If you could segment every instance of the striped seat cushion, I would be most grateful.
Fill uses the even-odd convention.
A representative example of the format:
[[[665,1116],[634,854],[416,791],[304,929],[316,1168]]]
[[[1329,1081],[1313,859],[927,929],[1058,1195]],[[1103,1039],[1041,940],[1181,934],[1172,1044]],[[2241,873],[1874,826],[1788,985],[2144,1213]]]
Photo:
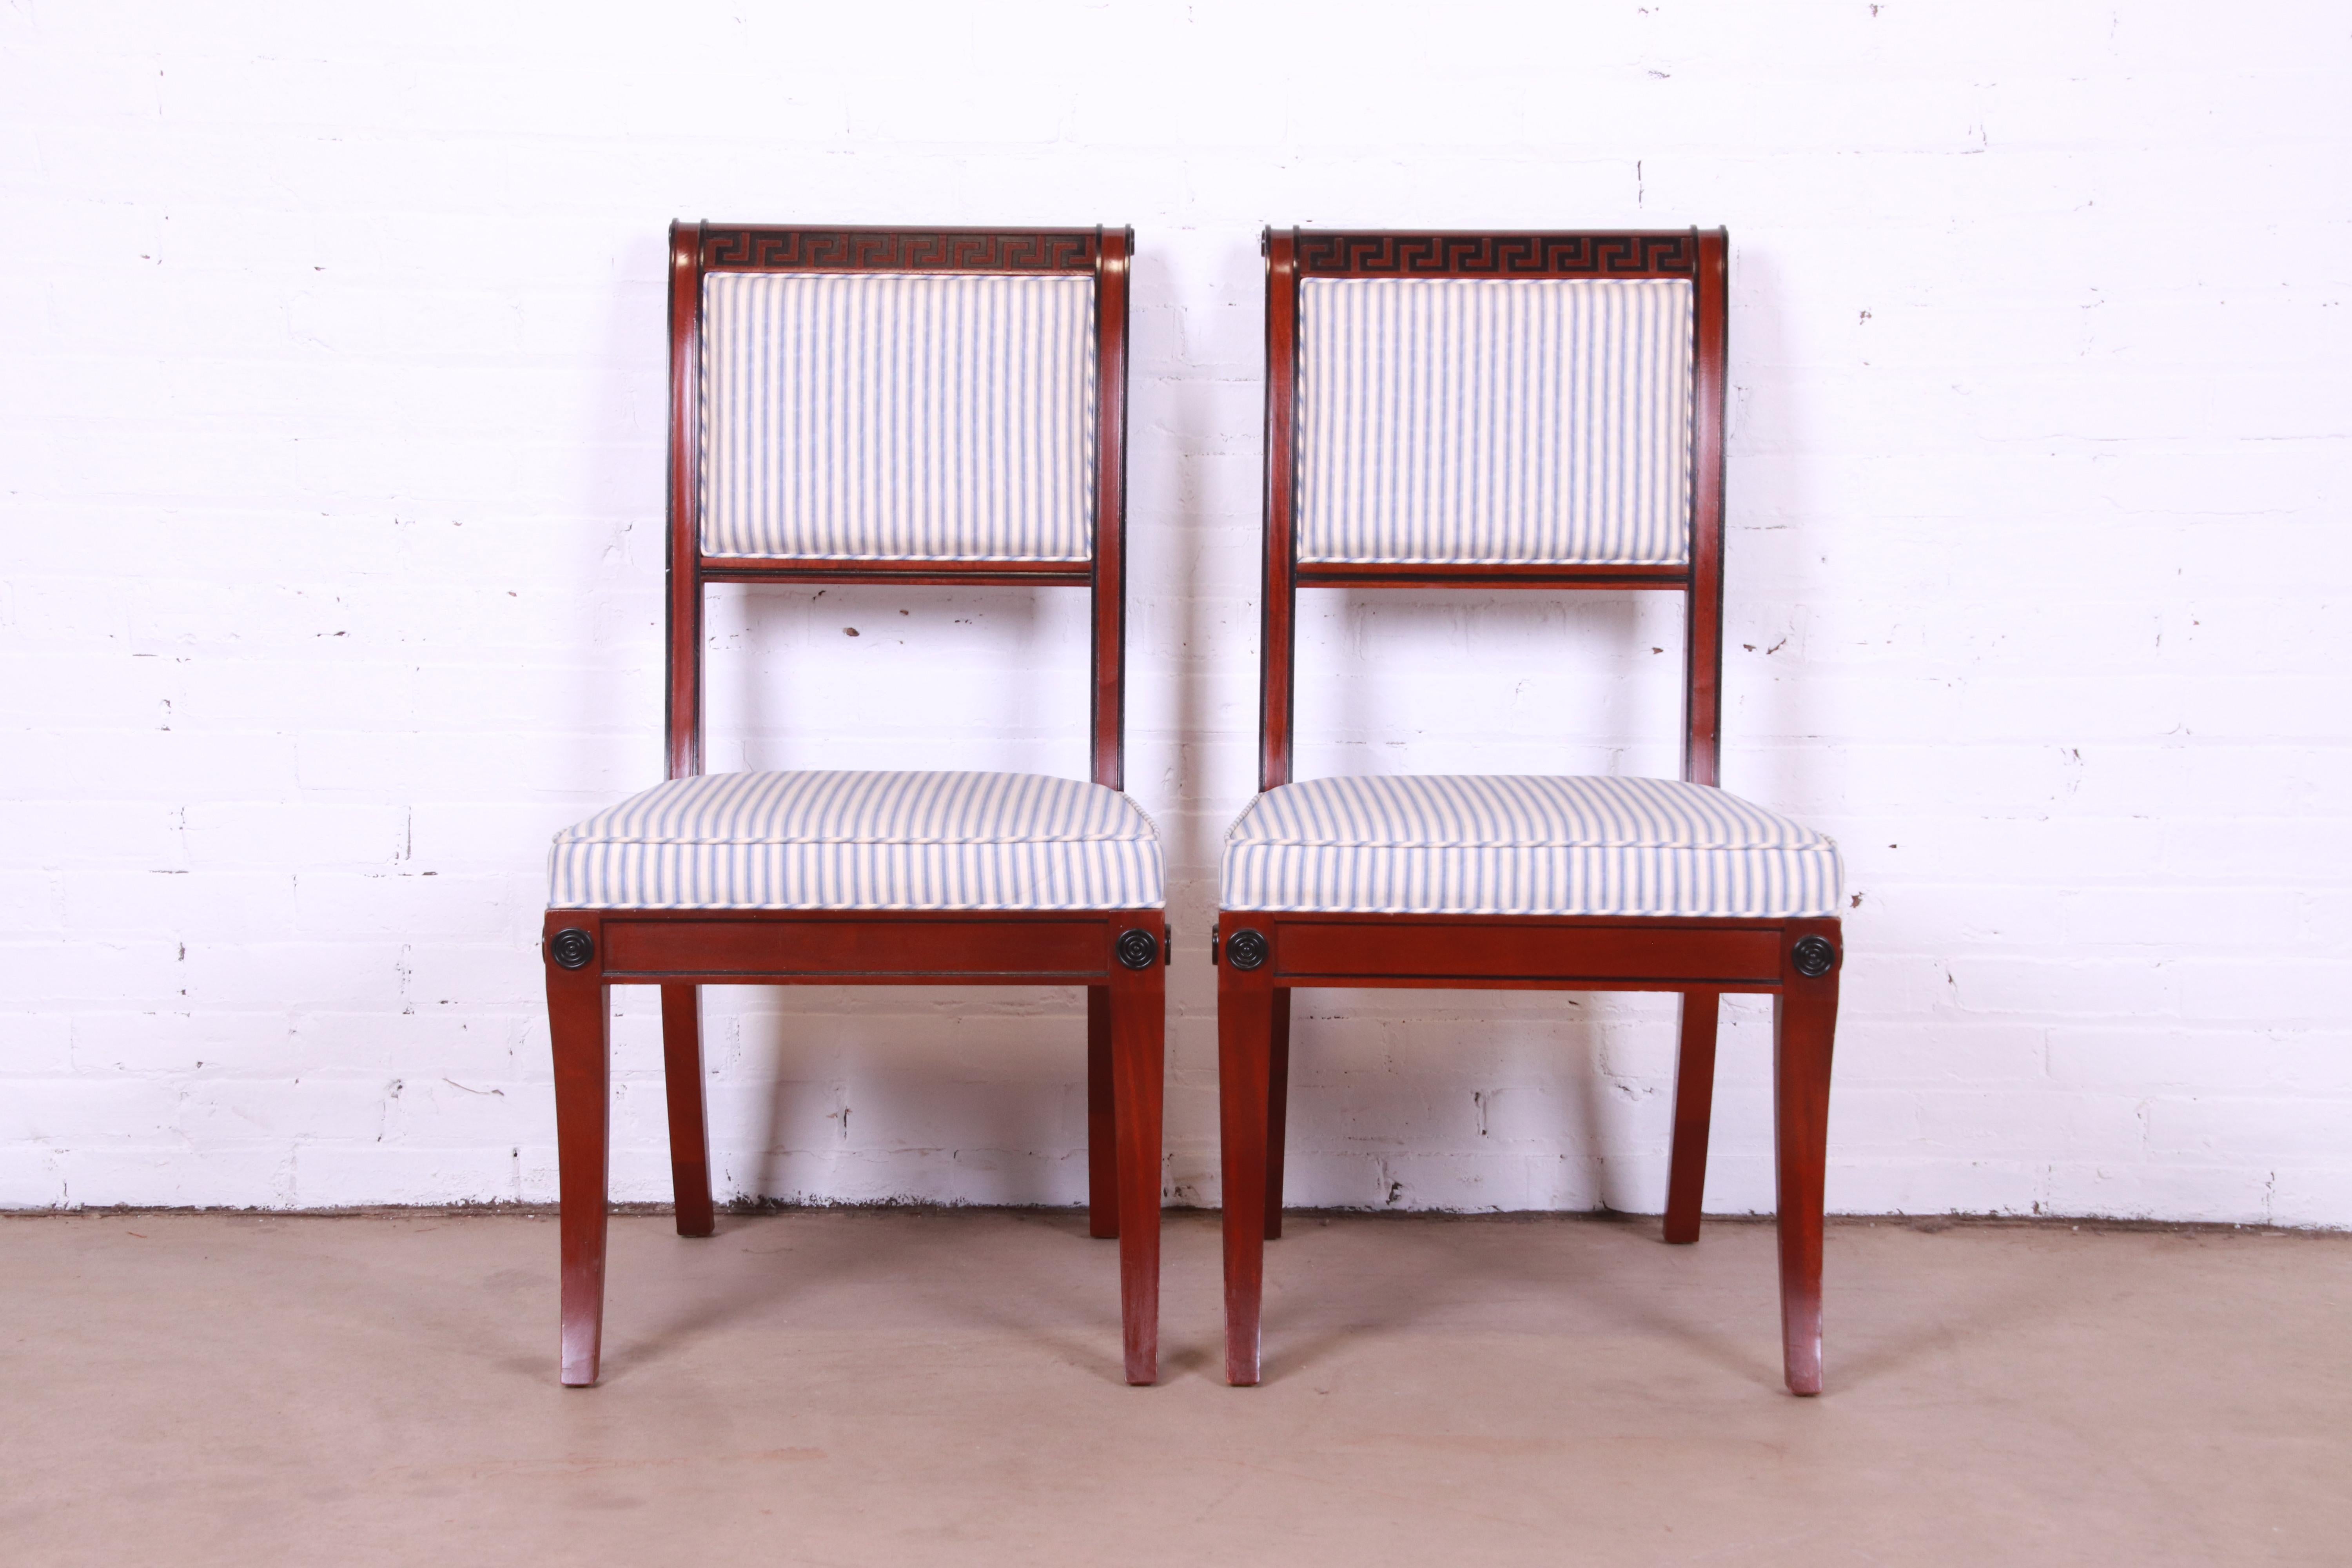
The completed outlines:
[[[1023,773],[934,772],[767,772],[706,775],[669,781],[632,797],[557,835],[551,857],[550,907],[590,909],[1025,910],[1159,908],[1164,900],[1162,854],[1151,822],[1123,793],[1088,783]]]
[[[1712,787],[1643,778],[1431,775],[1324,779],[1278,787],[1257,797],[1227,835],[1220,868],[1222,908],[1241,910],[1787,918],[1836,913],[1843,879],[1837,847],[1822,834]]]
[[[713,272],[705,278],[702,326],[700,488],[701,548],[711,556],[873,560],[1087,560],[1092,552],[1097,390],[1091,277]]]
[[[1296,500],[1298,559],[1307,563],[1673,564],[1689,559],[1695,295],[1689,279],[1312,279],[1300,283]]]

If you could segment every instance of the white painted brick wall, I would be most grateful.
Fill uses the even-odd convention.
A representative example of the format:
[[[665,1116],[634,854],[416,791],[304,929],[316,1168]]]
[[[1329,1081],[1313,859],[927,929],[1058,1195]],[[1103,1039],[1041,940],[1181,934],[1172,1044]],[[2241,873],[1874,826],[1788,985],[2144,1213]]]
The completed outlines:
[[[1735,266],[1727,784],[1839,835],[1855,892],[1832,1134],[1833,1205],[2352,1224],[2347,632],[2352,471],[2352,35],[2337,5],[1245,4],[327,7],[16,3],[0,8],[0,1203],[308,1205],[552,1197],[551,1115],[534,940],[548,835],[658,773],[664,226],[668,218],[1137,226],[1132,787],[1167,832],[1176,873],[1169,1184],[1178,1202],[1215,1202],[1211,973],[1202,962],[1215,841],[1253,783],[1262,222],[1491,226],[1727,224]],[[1655,1210],[1672,1097],[1671,1004],[1641,998],[1312,994],[1300,1005],[1291,1171],[1300,1203]],[[714,993],[708,1067],[719,1168],[730,1194],[1071,1204],[1084,1193],[1076,998],[913,991]],[[721,595],[711,616],[719,763],[1080,767],[1081,626],[1075,595],[870,589]],[[1656,600],[1323,595],[1307,603],[1304,763],[1312,770],[1672,768],[1674,606]],[[1710,1206],[1769,1207],[1768,1017],[1741,1002],[1727,1030]],[[616,1193],[665,1194],[656,1031],[648,995],[622,994]]]

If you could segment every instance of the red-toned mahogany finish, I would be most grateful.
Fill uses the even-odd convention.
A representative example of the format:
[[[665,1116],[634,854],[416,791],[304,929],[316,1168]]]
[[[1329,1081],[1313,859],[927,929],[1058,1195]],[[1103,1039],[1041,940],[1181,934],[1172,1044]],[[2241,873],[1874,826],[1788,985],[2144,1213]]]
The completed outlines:
[[[713,582],[957,584],[1016,583],[1086,585],[1092,590],[1090,758],[1094,782],[1118,789],[1122,784],[1126,374],[1131,230],[1009,231],[966,229],[818,229],[679,223],[671,228],[671,436],[668,471],[667,677],[666,711],[669,778],[700,773],[703,587]],[[1095,550],[1091,561],[881,561],[709,556],[701,552],[698,506],[700,321],[703,276],[712,270],[915,271],[1093,274],[1097,283],[1097,405]]]
[[[708,584],[729,582],[1025,584],[1083,586],[1090,591],[1089,770],[1096,784],[1123,788],[1126,344],[1131,234],[1125,230],[828,229],[677,224],[671,226],[671,363],[666,752],[671,779],[702,772],[703,599]],[[1081,273],[1096,279],[1097,416],[1093,554],[1086,561],[906,562],[714,557],[701,552],[698,477],[702,279],[711,270]],[[1090,1232],[1119,1239],[1125,1371],[1132,1384],[1156,1379],[1166,926],[1160,910],[998,912],[550,910],[545,920],[546,975],[555,1063],[562,1205],[562,1381],[584,1386],[598,1379],[605,1248],[609,1109],[609,986],[646,984],[660,987],[677,1231],[705,1237],[714,1228],[702,1079],[698,987],[705,984],[923,984],[1083,987],[1087,993]],[[1120,961],[1115,944],[1136,930],[1154,939],[1156,956],[1140,970]]]
[[[1722,230],[1551,234],[1371,234],[1272,230],[1266,234],[1266,470],[1262,650],[1260,789],[1293,782],[1296,595],[1300,586],[1678,590],[1687,598],[1683,777],[1719,784],[1727,240]],[[1692,519],[1689,562],[1669,566],[1386,565],[1298,562],[1294,521],[1298,281],[1311,276],[1518,278],[1691,278],[1696,294]],[[1292,990],[1306,986],[1676,991],[1684,999],[1665,1239],[1695,1241],[1699,1228],[1720,995],[1732,991],[1775,997],[1776,1139],[1786,1383],[1798,1394],[1820,1392],[1822,1238],[1829,1078],[1843,940],[1837,919],[1729,920],[1221,912],[1213,954],[1223,949],[1218,984],[1228,1380],[1243,1385],[1259,1381],[1264,1242],[1279,1236]],[[1230,942],[1243,930],[1259,933],[1265,956],[1252,968],[1234,968]],[[1808,937],[1827,942],[1830,966],[1820,973],[1817,949],[1799,950]]]
[[[1290,783],[1294,694],[1296,570],[1293,463],[1296,411],[1297,273],[1295,234],[1269,230],[1265,247],[1267,269],[1265,447],[1265,463],[1264,587],[1261,597],[1261,791]]]

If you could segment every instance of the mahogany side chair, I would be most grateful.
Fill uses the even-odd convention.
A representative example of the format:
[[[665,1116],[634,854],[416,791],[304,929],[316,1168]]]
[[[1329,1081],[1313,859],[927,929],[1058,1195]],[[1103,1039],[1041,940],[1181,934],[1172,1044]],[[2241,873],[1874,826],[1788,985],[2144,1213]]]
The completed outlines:
[[[1699,1224],[1720,994],[1743,991],[1774,997],[1778,1212],[1785,1375],[1793,1393],[1819,1392],[1824,1142],[1841,942],[1839,855],[1822,835],[1718,789],[1727,248],[1724,232],[1406,234],[1276,230],[1267,232],[1267,399],[1260,793],[1231,828],[1221,854],[1218,987],[1228,1379],[1238,1385],[1260,1380],[1264,1242],[1280,1235],[1291,992],[1302,986],[1675,991],[1683,997],[1665,1239],[1695,1241]],[[1683,777],[1417,775],[1292,780],[1295,603],[1299,587],[1676,590],[1687,605]]]
[[[554,841],[543,942],[560,1138],[562,1381],[583,1386],[598,1379],[607,1225],[610,986],[658,985],[677,1232],[706,1237],[714,1229],[699,1039],[699,986],[708,984],[1084,986],[1087,994],[1090,1234],[1119,1239],[1125,1373],[1136,1384],[1156,1378],[1166,933],[1162,852],[1153,825],[1123,792],[1125,392],[1131,231],[826,229],[676,224],[671,230],[667,725],[667,781],[564,830]],[[1062,584],[1091,593],[1091,782],[1001,772],[703,772],[704,589],[712,583]]]

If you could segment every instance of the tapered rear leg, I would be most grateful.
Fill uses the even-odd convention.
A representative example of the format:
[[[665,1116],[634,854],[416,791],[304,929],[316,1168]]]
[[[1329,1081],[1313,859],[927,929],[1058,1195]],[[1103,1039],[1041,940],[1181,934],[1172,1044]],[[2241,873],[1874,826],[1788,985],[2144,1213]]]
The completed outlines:
[[[1253,1385],[1260,1381],[1264,1247],[1267,1230],[1270,1066],[1275,1011],[1264,968],[1238,972],[1229,963],[1220,967],[1218,1020],[1227,1379],[1234,1385]]]
[[[1118,1216],[1125,1372],[1130,1385],[1155,1383],[1158,1342],[1165,1011],[1164,931],[1155,913],[1148,929],[1159,937],[1161,956],[1141,971],[1116,967],[1107,994],[1112,1049]]]
[[[1089,1189],[1089,1236],[1099,1238],[1116,1237],[1119,1233],[1110,986],[1087,986],[1087,1139]]]
[[[1669,1184],[1664,1230],[1664,1240],[1679,1245],[1696,1241],[1700,1228],[1720,1010],[1720,993],[1702,990],[1685,993],[1681,1000],[1680,1036]]]
[[[1282,1225],[1292,992],[1287,987],[1272,990],[1269,1054],[1265,1176],[1265,1237],[1269,1240],[1281,1237]]]
[[[709,1168],[698,985],[688,984],[660,986],[665,1061],[665,1073],[677,1233],[684,1237],[707,1237],[714,1234],[715,1223]]]
[[[558,1131],[561,1268],[561,1363],[562,1384],[577,1386],[593,1385],[599,1374],[607,1232],[607,1188],[610,1100],[609,992],[598,963],[570,971],[550,961],[546,966]]]
[[[1818,1394],[1822,1387],[1822,1289],[1827,1121],[1838,990],[1836,969],[1814,978],[1790,973],[1775,1005],[1775,1112],[1779,1246],[1786,1383],[1794,1394]],[[1832,921],[1825,933],[1834,943],[1838,927]]]

